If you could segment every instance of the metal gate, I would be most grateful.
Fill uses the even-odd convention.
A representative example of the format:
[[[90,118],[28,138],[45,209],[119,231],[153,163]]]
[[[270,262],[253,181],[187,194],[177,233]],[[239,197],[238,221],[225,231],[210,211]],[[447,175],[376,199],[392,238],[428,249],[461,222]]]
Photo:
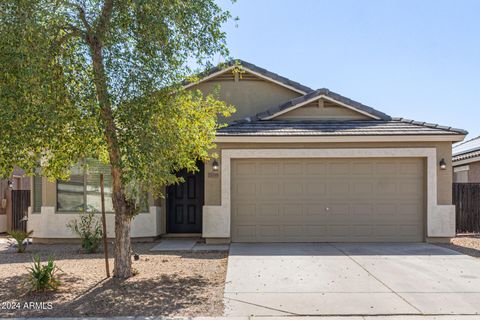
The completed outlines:
[[[19,230],[26,231],[26,222],[24,219],[28,213],[28,208],[30,205],[30,190],[12,190],[12,222],[11,226],[12,226],[11,230]]]

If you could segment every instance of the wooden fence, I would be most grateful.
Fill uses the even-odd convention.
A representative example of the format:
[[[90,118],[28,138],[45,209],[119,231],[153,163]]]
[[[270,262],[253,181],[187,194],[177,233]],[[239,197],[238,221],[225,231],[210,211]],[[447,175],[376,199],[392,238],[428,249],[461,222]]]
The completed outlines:
[[[456,227],[457,233],[480,233],[480,183],[453,183],[453,203],[456,207]]]

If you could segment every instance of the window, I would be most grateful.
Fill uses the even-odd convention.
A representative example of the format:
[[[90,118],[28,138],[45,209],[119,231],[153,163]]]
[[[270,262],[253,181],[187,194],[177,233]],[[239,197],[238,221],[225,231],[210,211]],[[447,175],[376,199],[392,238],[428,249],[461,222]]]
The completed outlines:
[[[84,174],[84,168],[80,167],[73,167],[71,173],[70,180],[66,181],[60,180],[57,183],[57,210],[63,212],[67,212],[71,211],[76,212],[86,211],[84,195],[84,187],[85,183]]]
[[[41,212],[42,200],[42,177],[39,175],[35,175],[33,178],[33,205],[32,205],[34,214],[35,213],[37,213]]]
[[[102,172],[104,176],[105,212],[113,212],[112,193],[112,183],[110,167],[97,160],[88,159],[85,166],[79,166],[72,169],[70,180],[68,181],[59,180],[57,183],[57,211],[62,212],[101,212],[100,176]],[[140,202],[141,206],[139,211],[144,212],[148,211],[147,197],[145,196]]]

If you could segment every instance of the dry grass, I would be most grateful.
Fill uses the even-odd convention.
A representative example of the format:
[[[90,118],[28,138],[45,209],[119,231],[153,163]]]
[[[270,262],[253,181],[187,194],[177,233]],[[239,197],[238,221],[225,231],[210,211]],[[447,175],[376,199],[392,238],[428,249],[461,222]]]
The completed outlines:
[[[49,310],[0,310],[0,317],[50,317],[99,316],[218,316],[223,314],[223,296],[227,259],[227,253],[188,253],[158,254],[147,251],[154,245],[150,244],[134,244],[134,251],[140,254],[140,261],[133,261],[134,268],[138,271],[138,275],[124,281],[113,279],[105,279],[103,254],[82,254],[77,245],[31,245],[23,255],[0,248],[0,302],[18,302],[22,305],[26,302],[51,302],[53,308]],[[62,286],[58,292],[27,294],[24,283],[27,272],[26,267],[29,266],[33,255],[38,255],[44,260],[53,255],[62,272],[61,276]]]

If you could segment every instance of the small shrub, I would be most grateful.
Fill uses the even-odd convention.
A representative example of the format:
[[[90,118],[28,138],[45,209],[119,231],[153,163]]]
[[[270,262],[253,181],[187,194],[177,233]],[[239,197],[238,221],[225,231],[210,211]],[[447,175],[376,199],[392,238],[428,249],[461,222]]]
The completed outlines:
[[[81,240],[81,245],[84,250],[88,253],[93,253],[97,251],[101,243],[102,238],[103,234],[99,220],[94,217],[94,212],[81,212],[80,215],[80,220],[75,219],[68,223],[67,226],[70,230],[79,236]]]
[[[30,292],[45,291],[55,291],[59,287],[60,283],[57,277],[56,273],[60,270],[56,265],[51,257],[48,260],[46,264],[42,264],[39,257],[34,257],[32,266],[28,268],[28,278],[29,290]]]
[[[26,240],[30,237],[33,232],[33,230],[26,232],[19,230],[14,230],[7,232],[17,243],[17,253],[21,253],[25,252],[26,248],[25,240]]]

